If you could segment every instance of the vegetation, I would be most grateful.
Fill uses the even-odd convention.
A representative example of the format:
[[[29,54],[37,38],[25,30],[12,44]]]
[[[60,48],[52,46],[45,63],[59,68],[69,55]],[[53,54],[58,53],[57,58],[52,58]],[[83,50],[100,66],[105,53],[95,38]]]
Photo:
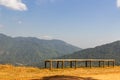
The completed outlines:
[[[17,65],[27,65],[36,66],[40,65],[41,62],[45,59],[53,58],[56,57],[61,56],[66,54],[70,54],[76,51],[80,50],[80,48],[76,47],[64,42],[65,41],[57,40],[45,40],[32,37],[17,37],[13,38],[5,35],[4,34],[0,34],[0,63],[6,64],[7,63]]]
[[[0,80],[63,80],[67,79],[65,80],[73,80],[71,79],[76,80],[120,80],[120,67],[117,67],[117,66],[113,68],[114,67],[96,68],[83,68],[73,69],[69,68],[61,69],[55,69],[51,70],[47,69],[42,69],[31,67],[17,67],[10,65],[0,65]],[[51,78],[58,78],[56,79],[49,79]],[[65,79],[63,79],[60,78],[64,78],[65,76]],[[77,79],[78,78],[80,79]]]
[[[95,59],[115,59],[116,60],[116,64],[119,65],[120,65],[120,41],[116,41],[116,42],[111,43],[100,46],[98,46],[94,48],[85,49],[74,53],[69,55],[66,55],[60,58],[76,58],[77,60],[77,58],[81,59],[85,59],[83,58],[88,59],[92,59],[90,58]]]

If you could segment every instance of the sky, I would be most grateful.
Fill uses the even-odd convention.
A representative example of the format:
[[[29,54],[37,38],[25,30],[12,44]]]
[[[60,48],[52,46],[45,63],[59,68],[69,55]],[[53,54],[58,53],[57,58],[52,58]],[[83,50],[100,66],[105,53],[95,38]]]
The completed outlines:
[[[89,48],[108,43],[115,41],[120,40],[120,0],[0,0],[0,33],[6,34],[6,35],[14,37],[20,36],[27,37],[36,37],[42,39],[59,39],[81,48]]]

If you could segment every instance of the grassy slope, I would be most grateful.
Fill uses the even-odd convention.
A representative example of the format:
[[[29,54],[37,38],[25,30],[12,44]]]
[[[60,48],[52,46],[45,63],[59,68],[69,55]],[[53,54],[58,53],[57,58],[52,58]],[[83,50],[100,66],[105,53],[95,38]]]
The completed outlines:
[[[70,69],[55,69],[51,70],[47,69],[41,69],[30,67],[15,67],[11,65],[0,65],[0,80],[39,80],[44,77],[51,76],[59,75],[70,76],[75,76],[79,77],[88,78],[90,77],[94,79],[88,79],[90,80],[96,79],[101,80],[120,80],[120,67],[111,67],[107,68],[109,67],[103,68],[86,68]],[[83,79],[86,80],[87,80],[87,79]]]

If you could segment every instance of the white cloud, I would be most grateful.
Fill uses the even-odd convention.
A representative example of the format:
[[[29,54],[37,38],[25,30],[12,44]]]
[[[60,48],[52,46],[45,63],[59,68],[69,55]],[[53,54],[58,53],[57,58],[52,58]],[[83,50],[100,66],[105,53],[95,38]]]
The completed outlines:
[[[19,0],[0,0],[0,5],[4,6],[11,9],[16,10],[22,11],[27,10],[27,8],[25,4],[21,2],[23,1]]]
[[[39,37],[42,39],[49,40],[54,39],[50,36],[46,35],[43,35]]]
[[[120,0],[117,0],[117,7],[120,8]]]

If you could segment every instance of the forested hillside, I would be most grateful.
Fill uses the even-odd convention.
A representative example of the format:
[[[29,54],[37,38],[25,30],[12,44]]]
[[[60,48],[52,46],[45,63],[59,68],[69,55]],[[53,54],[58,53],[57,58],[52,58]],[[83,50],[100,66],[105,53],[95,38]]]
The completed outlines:
[[[111,43],[99,46],[98,46],[94,48],[90,48],[79,51],[69,55],[66,55],[60,58],[71,58],[86,59],[92,59],[90,58],[97,59],[115,59],[116,60],[116,64],[119,64],[120,66],[120,41],[116,41],[116,42]]]
[[[40,64],[41,61],[45,59],[58,57],[61,56],[62,56],[66,54],[70,54],[76,51],[80,50],[80,48],[73,46],[63,41],[59,40],[45,40],[32,37],[15,37],[15,38],[7,36],[3,34],[0,34],[0,63],[8,63],[18,65],[35,65]]]

